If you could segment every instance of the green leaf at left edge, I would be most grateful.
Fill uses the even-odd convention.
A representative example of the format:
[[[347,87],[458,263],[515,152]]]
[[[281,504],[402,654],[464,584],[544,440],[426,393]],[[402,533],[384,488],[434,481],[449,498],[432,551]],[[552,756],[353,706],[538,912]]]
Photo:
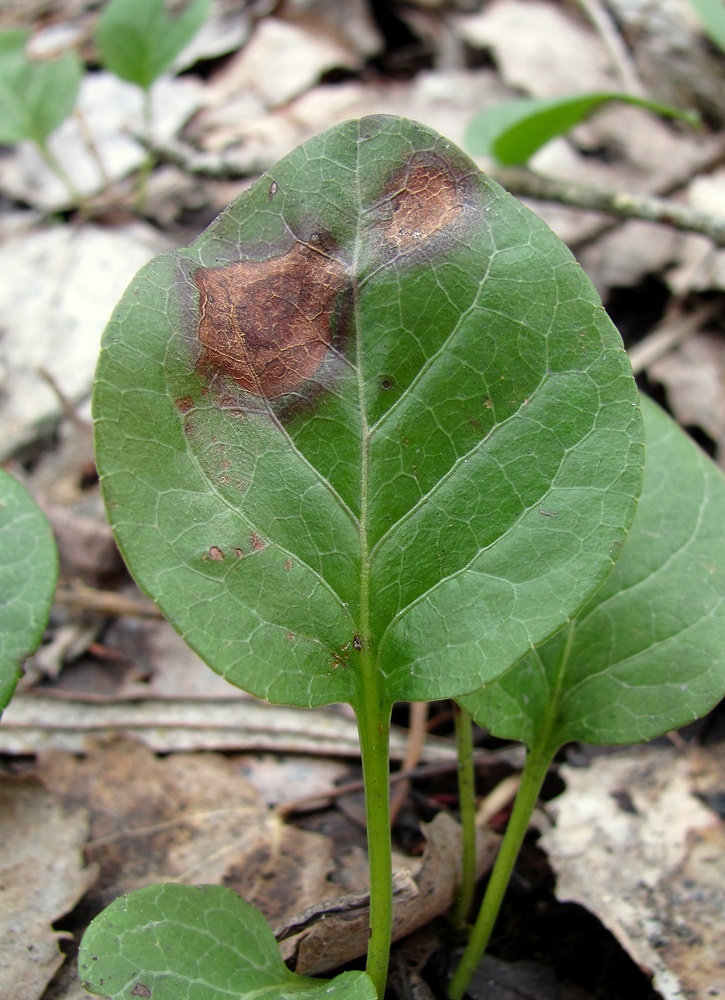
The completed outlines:
[[[602,105],[616,101],[644,108],[662,116],[686,120],[691,124],[697,124],[700,118],[694,113],[620,92],[598,92],[588,94],[552,98],[515,100],[497,105],[475,116],[466,129],[466,145],[473,154],[488,156],[500,164],[508,166],[523,164],[544,145],[555,137],[566,133]]]
[[[122,79],[148,90],[157,78],[170,68],[175,59],[203,25],[211,8],[211,0],[187,0],[175,15],[168,12],[171,5],[167,0],[110,0],[101,12],[96,31],[96,43],[102,65]]]
[[[0,469],[0,712],[7,706],[21,674],[20,667],[22,660],[37,648],[47,623],[57,578],[57,551],[52,531],[46,517],[24,487],[8,473]]]
[[[563,631],[533,652],[501,679],[460,701],[476,721],[499,737],[519,740],[545,757],[570,740],[604,745],[648,740],[702,716],[725,695],[725,477],[665,413],[650,400],[642,398],[646,435],[645,478],[638,511],[615,569],[594,598]]]
[[[12,144],[27,138],[42,145],[48,137],[71,113],[76,103],[82,75],[82,65],[74,52],[67,52],[55,59],[29,59],[24,52],[31,32],[23,29],[15,29],[0,34],[0,143]]]
[[[365,972],[348,972],[328,981],[297,976],[285,966],[276,941],[261,913],[228,888],[210,885],[194,887],[171,883],[150,886],[117,899],[92,922],[82,939],[78,958],[79,972],[84,988],[96,995],[113,1000],[148,998],[154,1000],[287,1000],[293,998],[315,1000],[377,1000],[373,984]]]

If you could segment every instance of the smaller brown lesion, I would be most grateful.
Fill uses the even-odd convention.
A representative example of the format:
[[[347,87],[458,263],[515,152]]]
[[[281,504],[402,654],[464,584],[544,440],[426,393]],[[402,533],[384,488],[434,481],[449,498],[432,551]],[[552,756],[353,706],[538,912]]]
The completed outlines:
[[[395,247],[399,253],[408,253],[417,249],[435,235],[451,229],[463,211],[465,203],[464,179],[456,175],[451,166],[443,157],[433,153],[420,153],[413,156],[407,164],[393,175],[389,183],[385,197],[389,207],[384,233],[387,244]]]
[[[198,337],[203,349],[199,367],[214,369],[230,377],[249,393],[270,399],[300,390],[320,369],[332,344],[334,333],[334,321],[340,294],[348,287],[349,281],[344,263],[306,243],[296,242],[286,254],[261,261],[241,261],[216,268],[201,268],[194,275],[199,294],[199,314]]]

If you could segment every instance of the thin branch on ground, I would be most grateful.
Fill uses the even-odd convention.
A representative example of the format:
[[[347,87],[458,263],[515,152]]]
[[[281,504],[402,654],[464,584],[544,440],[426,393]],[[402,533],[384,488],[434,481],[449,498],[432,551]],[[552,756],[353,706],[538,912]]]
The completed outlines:
[[[674,228],[707,236],[720,247],[725,247],[725,218],[700,211],[670,199],[601,188],[570,181],[563,181],[543,177],[523,168],[506,168],[494,172],[492,176],[510,192],[515,195],[572,206],[580,209],[598,211],[626,219],[636,219],[669,225]]]

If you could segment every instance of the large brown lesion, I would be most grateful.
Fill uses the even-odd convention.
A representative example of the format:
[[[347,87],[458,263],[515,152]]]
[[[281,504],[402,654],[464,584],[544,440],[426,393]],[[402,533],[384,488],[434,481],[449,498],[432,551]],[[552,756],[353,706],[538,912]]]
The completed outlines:
[[[389,208],[385,228],[385,240],[400,253],[408,253],[418,248],[433,236],[450,231],[465,208],[466,179],[458,176],[448,161],[435,153],[419,153],[412,156],[408,163],[391,178],[386,193],[386,198]]]
[[[349,283],[344,263],[308,243],[296,242],[286,254],[261,261],[242,261],[215,268],[199,268],[194,277],[199,293],[199,316],[198,337],[203,349],[200,364],[229,376],[247,391],[261,397],[272,399],[298,390],[319,371],[333,342],[340,296]]]

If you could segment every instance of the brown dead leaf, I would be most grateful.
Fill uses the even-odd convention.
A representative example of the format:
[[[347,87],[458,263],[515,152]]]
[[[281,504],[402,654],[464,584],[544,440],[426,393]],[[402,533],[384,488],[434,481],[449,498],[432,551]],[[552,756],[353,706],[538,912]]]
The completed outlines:
[[[696,333],[677,349],[650,366],[648,372],[651,379],[664,385],[673,413],[681,424],[687,427],[699,427],[717,444],[719,465],[725,468],[725,338],[714,334]]]
[[[91,905],[100,909],[121,894],[150,883],[164,881],[225,884],[235,888],[273,920],[340,891],[326,879],[333,866],[330,843],[326,837],[287,826],[261,802],[256,789],[224,758],[214,754],[179,754],[161,759],[133,740],[120,739],[108,744],[96,744],[84,760],[78,761],[73,755],[55,751],[41,755],[38,772],[46,784],[67,802],[88,807],[92,825],[86,854],[100,865],[99,885],[92,895]]]
[[[4,929],[0,939],[0,995],[7,1000],[34,1000],[42,995],[48,982],[65,959],[57,946],[61,935],[52,928],[53,922],[71,910],[95,880],[96,869],[84,865],[81,849],[88,833],[88,813],[75,803],[65,807],[34,778],[5,777],[0,780],[0,811],[3,848],[0,860],[0,925]]]
[[[722,916],[725,911],[725,825],[693,795],[692,759],[668,748],[643,747],[595,758],[587,768],[563,767],[561,772],[568,789],[552,803],[557,825],[545,833],[541,842],[557,875],[557,897],[584,905],[608,927],[638,964],[653,974],[655,987],[668,1000],[703,1000],[725,992],[722,940]]]
[[[615,89],[617,80],[612,71],[611,59],[601,39],[587,22],[572,16],[566,7],[541,0],[494,0],[480,12],[458,17],[454,20],[459,34],[470,46],[492,49],[505,82],[536,97],[548,97],[571,93]]]
[[[446,814],[440,813],[431,823],[423,826],[427,844],[422,859],[395,857],[394,867],[397,884],[394,905],[393,941],[397,941],[450,909],[455,900],[460,877],[461,838],[459,824]],[[320,919],[294,938],[284,942],[283,953],[286,958],[296,957],[295,967],[298,974],[311,975],[325,972],[365,954],[369,938],[369,913],[367,893],[356,893],[333,900],[334,912],[320,908]],[[479,874],[489,869],[500,839],[489,831],[479,834],[478,869]]]

